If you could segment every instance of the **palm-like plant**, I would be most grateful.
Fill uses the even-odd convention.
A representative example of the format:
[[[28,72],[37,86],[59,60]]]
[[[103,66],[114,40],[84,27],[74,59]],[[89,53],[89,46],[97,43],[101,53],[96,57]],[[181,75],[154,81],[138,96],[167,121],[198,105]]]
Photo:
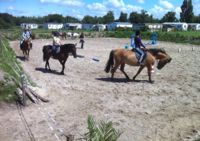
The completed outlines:
[[[95,122],[93,117],[92,116],[88,116],[87,123],[88,121],[88,130],[89,130],[87,134],[86,135],[86,141],[116,141],[119,137],[121,134],[120,132],[115,130],[113,127],[113,126],[112,122],[108,122],[100,121],[99,124],[95,124],[97,123]]]

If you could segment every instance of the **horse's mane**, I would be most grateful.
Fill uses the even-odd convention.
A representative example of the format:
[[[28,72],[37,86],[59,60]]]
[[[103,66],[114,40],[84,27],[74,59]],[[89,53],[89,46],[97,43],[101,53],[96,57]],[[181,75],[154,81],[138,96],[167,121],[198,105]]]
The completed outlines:
[[[158,54],[160,52],[166,54],[166,51],[162,48],[151,48],[147,50],[154,55]]]

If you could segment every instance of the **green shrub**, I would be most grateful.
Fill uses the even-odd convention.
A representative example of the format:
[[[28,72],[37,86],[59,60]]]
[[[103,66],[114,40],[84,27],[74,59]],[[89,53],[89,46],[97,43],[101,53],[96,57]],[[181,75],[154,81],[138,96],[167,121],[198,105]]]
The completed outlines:
[[[1,100],[9,102],[15,100],[15,96],[11,94],[13,94],[17,87],[12,81],[11,78],[15,78],[15,79],[18,83],[20,79],[19,76],[19,71],[23,70],[21,68],[21,66],[18,71],[15,67],[17,63],[18,64],[16,60],[16,56],[13,50],[9,47],[8,40],[1,36],[0,37],[0,70],[4,72],[4,76],[5,75],[3,80],[0,80],[1,81],[0,85],[0,102]],[[10,81],[7,81],[8,80]]]
[[[113,126],[112,122],[108,122],[100,121],[100,123],[98,124],[95,122],[92,116],[88,116],[88,121],[87,119],[88,125],[88,130],[89,130],[87,134],[86,135],[86,140],[89,141],[116,141],[119,137],[121,134],[113,128]]]

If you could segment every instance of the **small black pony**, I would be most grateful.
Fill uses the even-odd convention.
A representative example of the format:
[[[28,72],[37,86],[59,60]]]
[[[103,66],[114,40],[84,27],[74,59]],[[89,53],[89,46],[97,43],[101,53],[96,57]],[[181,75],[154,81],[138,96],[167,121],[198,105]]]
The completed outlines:
[[[62,69],[61,74],[64,74],[65,64],[66,61],[69,55],[70,52],[74,57],[75,58],[77,57],[76,50],[76,44],[63,44],[65,45],[61,45],[60,50],[60,52],[56,54],[54,54],[53,47],[52,45],[47,45],[43,46],[43,60],[46,61],[45,68],[46,70],[48,66],[49,71],[50,69],[51,71],[50,67],[49,62],[50,57],[53,57],[54,59],[58,59],[62,66]]]

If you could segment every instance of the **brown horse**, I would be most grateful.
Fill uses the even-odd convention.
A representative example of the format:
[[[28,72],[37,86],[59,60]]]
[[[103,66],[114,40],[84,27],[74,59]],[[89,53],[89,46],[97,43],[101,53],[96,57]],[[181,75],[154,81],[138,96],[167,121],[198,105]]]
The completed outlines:
[[[47,45],[43,46],[43,60],[46,61],[45,68],[46,70],[48,66],[49,71],[50,69],[51,71],[50,67],[49,62],[50,57],[53,57],[54,59],[58,59],[62,66],[62,71],[59,73],[64,74],[65,64],[66,61],[70,53],[74,56],[75,59],[77,55],[76,52],[76,44],[63,44],[65,45],[61,45],[60,50],[60,52],[55,54],[53,50],[53,46],[51,45]]]
[[[22,46],[21,49],[23,53],[24,57],[24,58],[28,60],[29,58],[29,54],[31,47],[31,40],[29,39],[25,40],[24,40],[21,46]]]
[[[145,66],[146,67],[147,67],[148,72],[149,80],[150,83],[154,83],[153,82],[151,78],[151,73],[152,67],[154,64],[156,59],[157,60],[159,61],[157,67],[159,70],[163,68],[165,65],[171,61],[171,57],[166,53],[164,49],[152,48],[153,49],[148,49],[146,52],[146,56],[144,61],[144,65],[139,65],[138,60],[136,56],[135,52],[125,49],[120,49],[112,50],[109,57],[105,70],[108,74],[111,68],[111,78],[115,77],[114,76],[114,74],[118,67],[120,66],[120,69],[127,79],[130,79],[124,70],[125,64],[127,64],[133,66],[140,66],[140,67],[136,74],[133,78],[134,81],[137,76],[138,76]]]

